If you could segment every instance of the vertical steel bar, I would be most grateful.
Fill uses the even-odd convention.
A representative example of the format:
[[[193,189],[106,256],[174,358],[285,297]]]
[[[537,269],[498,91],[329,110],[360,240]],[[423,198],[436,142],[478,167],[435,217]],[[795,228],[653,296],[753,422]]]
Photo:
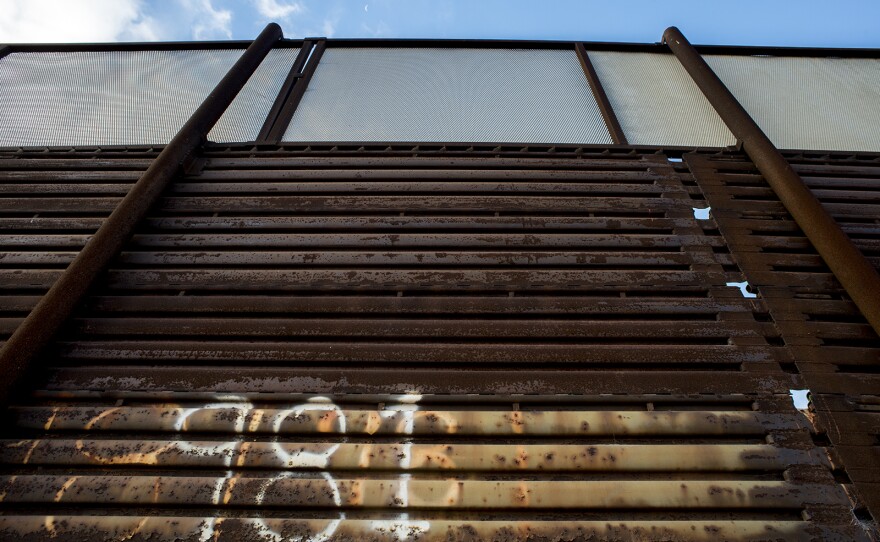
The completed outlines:
[[[628,145],[625,135],[595,70],[584,45],[580,42],[575,44],[575,49],[583,70],[608,128],[613,144]]]
[[[318,40],[313,52],[306,65],[302,76],[293,88],[291,93],[280,112],[272,129],[266,139],[270,142],[278,143],[282,139],[293,116],[307,89],[311,79],[315,72],[323,54],[326,46],[326,41],[322,39]]]
[[[108,263],[113,259],[169,183],[184,167],[196,149],[204,143],[208,133],[249,79],[276,42],[283,37],[281,27],[271,22],[252,43],[135,184],[90,240],[0,350],[0,367],[3,377],[0,387],[0,402],[5,402],[16,384],[26,373],[29,366],[68,318]]]
[[[737,139],[742,141],[743,148],[846,291],[876,332],[880,335],[880,275],[844,232],[778,150],[706,62],[676,27],[669,27],[663,35],[664,40]]]
[[[291,67],[290,71],[278,94],[274,103],[257,137],[257,141],[264,142],[267,140],[269,134],[274,126],[283,107],[296,84],[302,77],[303,68],[307,59],[314,46],[314,41],[306,39],[303,43],[301,48]]]

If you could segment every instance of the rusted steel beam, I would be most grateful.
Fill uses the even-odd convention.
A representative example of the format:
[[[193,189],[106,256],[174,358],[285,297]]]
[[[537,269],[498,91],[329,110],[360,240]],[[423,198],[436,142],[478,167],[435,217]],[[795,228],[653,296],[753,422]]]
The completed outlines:
[[[293,533],[299,540],[407,540],[423,542],[446,542],[453,540],[610,540],[635,542],[649,540],[712,542],[720,540],[753,541],[783,540],[805,542],[818,540],[837,541],[867,540],[863,531],[851,524],[828,525],[799,520],[735,520],[714,518],[709,520],[556,520],[518,520],[440,519],[411,515],[404,518],[380,519],[347,519],[343,516],[320,519],[283,519],[266,517],[170,516],[92,516],[55,514],[50,516],[36,515],[0,515],[0,537],[12,540],[51,540],[59,542],[79,542],[90,539],[113,540],[210,540],[218,542],[237,542],[243,540],[262,542],[278,541]]]
[[[603,297],[591,296],[589,304],[578,298],[547,296],[509,297],[500,302],[497,297],[489,296],[447,297],[443,296],[403,297],[390,296],[384,297],[357,295],[337,296],[332,304],[327,304],[327,297],[306,295],[286,296],[265,294],[226,296],[222,295],[174,296],[145,295],[139,296],[92,296],[86,304],[98,314],[110,315],[120,312],[136,314],[164,312],[170,317],[206,312],[222,315],[256,313],[309,314],[314,316],[357,314],[366,318],[388,314],[401,315],[431,315],[438,317],[449,314],[464,315],[529,315],[535,319],[555,316],[587,318],[597,315],[606,318],[624,319],[637,317],[715,321],[718,317],[750,310],[759,300],[729,298],[717,299],[698,295],[693,298],[677,297],[621,298],[613,294]],[[0,295],[0,305],[8,311],[30,311],[39,300],[39,296]],[[820,301],[815,305],[819,310],[831,314],[850,314],[837,304]]]
[[[207,340],[106,340],[59,342],[58,357],[65,362],[98,362],[125,365],[150,363],[156,360],[181,360],[185,363],[223,364],[248,362],[273,367],[286,366],[309,367],[317,364],[361,368],[365,365],[435,368],[454,363],[458,368],[475,369],[489,367],[509,369],[519,364],[517,371],[533,367],[536,363],[554,367],[618,370],[627,367],[634,369],[649,367],[653,369],[706,370],[736,372],[745,370],[762,372],[779,359],[780,352],[765,345],[729,345],[727,340],[714,340],[708,345],[682,339],[668,343],[656,344],[656,339],[621,341],[585,341],[575,344],[549,344],[538,341],[509,341],[475,342],[463,340],[451,342],[433,339],[412,338],[382,342],[349,342],[342,338],[326,341],[290,341],[279,339],[263,341]]]
[[[482,251],[478,252],[458,251],[441,252],[413,251],[279,251],[256,252],[242,248],[230,250],[193,250],[171,252],[143,250],[121,252],[119,261],[128,264],[151,265],[195,265],[207,263],[211,265],[238,265],[329,266],[374,267],[381,266],[394,267],[420,265],[453,267],[480,266],[509,267],[516,266],[544,267],[557,266],[592,265],[605,268],[624,267],[631,269],[667,268],[686,269],[690,263],[686,254],[674,252],[630,252],[614,250],[583,252],[573,251]],[[63,252],[54,247],[51,251],[10,251],[4,253],[3,264],[48,265],[67,264],[75,258],[76,252]]]
[[[270,143],[280,143],[293,117],[296,110],[303,98],[311,79],[315,72],[325,50],[326,44],[326,40],[319,38],[302,72],[302,76],[293,87],[283,106],[280,110],[276,119],[271,129],[265,136],[266,141]]]
[[[194,151],[203,144],[208,133],[272,48],[283,37],[281,28],[272,22],[258,36],[155,160],[101,226],[94,236],[37,305],[0,351],[0,367],[3,377],[0,387],[0,402],[4,402],[16,384],[26,373],[33,359],[40,353],[77,306],[82,298],[130,236],[135,227],[159,198],[169,181],[178,175],[191,158]]]
[[[743,148],[794,219],[876,332],[880,333],[880,274],[855,245],[770,140],[700,55],[676,27],[669,27],[663,35],[664,40],[737,139],[742,141]]]
[[[133,407],[13,407],[9,413],[16,426],[47,431],[133,431],[146,429],[157,432],[232,432],[236,434],[285,434],[385,436],[420,435],[527,436],[559,436],[580,437],[615,436],[621,437],[675,435],[763,435],[770,429],[797,429],[797,422],[789,418],[750,411],[583,411],[567,410],[545,411],[496,411],[414,410],[405,406],[383,410],[342,409],[327,403],[305,404],[295,408],[255,408],[246,403],[196,408],[173,405]]]
[[[461,444],[452,440],[436,443],[341,443],[337,440],[324,442],[247,442],[235,439],[220,441],[69,439],[0,440],[0,463],[13,466],[51,466],[112,465],[138,468],[144,466],[223,469],[228,467],[261,469],[356,470],[363,475],[385,471],[445,471],[452,475],[458,471],[501,472],[702,472],[783,471],[791,465],[813,464],[831,468],[830,462],[814,451],[783,449],[771,445],[729,444],[647,444],[642,445],[594,444]]]
[[[629,198],[625,197],[585,196],[558,197],[546,195],[471,195],[465,196],[437,194],[422,196],[394,195],[328,195],[324,196],[258,195],[243,195],[235,198],[219,195],[161,197],[156,204],[156,210],[173,213],[192,212],[198,213],[231,212],[317,213],[340,212],[364,213],[369,212],[410,212],[419,206],[439,212],[459,212],[484,213],[488,211],[500,212],[569,213],[586,213],[614,208],[618,213],[626,212],[651,214],[672,206],[668,198],[654,197]],[[0,211],[25,213],[95,213],[112,212],[123,200],[118,197],[93,197],[56,197],[6,198],[0,199]]]
[[[293,477],[284,473],[273,476],[256,476],[237,474],[227,477],[198,476],[104,475],[0,475],[0,504],[48,503],[101,505],[109,502],[116,506],[134,505],[185,506],[248,506],[357,509],[362,508],[384,508],[392,510],[449,509],[487,510],[498,509],[560,510],[673,508],[706,509],[740,508],[801,509],[806,502],[815,505],[848,505],[849,501],[841,489],[831,485],[782,481],[700,480],[617,480],[611,481],[531,480],[497,481],[466,479],[416,479],[405,474],[397,477],[367,478],[307,476]]]
[[[397,180],[408,180],[413,189],[421,189],[427,180],[439,180],[448,182],[435,184],[455,187],[465,185],[464,181],[475,182],[505,181],[514,186],[519,182],[530,180],[537,181],[567,180],[585,183],[591,181],[597,184],[619,184],[624,182],[650,184],[661,176],[651,170],[651,164],[641,162],[638,167],[632,167],[619,171],[546,169],[494,169],[490,170],[433,168],[429,169],[386,168],[382,169],[296,169],[206,170],[197,178],[198,182],[227,180],[244,184],[259,180],[290,181],[304,181],[349,180],[357,181],[376,180],[388,181]],[[7,181],[26,179],[34,175],[27,173],[8,172],[0,174],[0,180]],[[64,172],[52,172],[44,175],[59,180],[64,179]],[[118,177],[127,176],[132,179],[137,177],[136,172],[121,172]],[[94,177],[106,181],[109,176],[105,173],[96,173]],[[70,175],[80,179],[86,176]]]
[[[126,399],[130,397],[166,397],[166,393],[197,392],[203,394],[217,393],[239,395],[306,392],[319,394],[432,393],[480,394],[492,389],[495,393],[520,394],[554,393],[575,394],[621,393],[622,389],[629,393],[752,393],[756,390],[769,393],[788,393],[790,389],[803,389],[803,382],[797,375],[742,372],[739,368],[730,371],[704,370],[698,365],[666,366],[652,371],[624,366],[605,371],[588,368],[577,370],[577,364],[562,370],[557,367],[536,369],[535,361],[511,371],[510,365],[499,370],[483,366],[478,369],[405,367],[368,367],[358,363],[353,367],[249,367],[245,375],[239,367],[216,365],[195,366],[174,364],[173,359],[169,364],[141,366],[102,363],[85,367],[56,367],[49,370],[47,388],[65,397],[71,395],[70,390],[95,390],[84,393],[74,392],[76,396],[105,396]],[[503,352],[510,345],[499,345],[494,348]],[[654,356],[667,354],[654,351]]]
[[[444,338],[519,338],[532,337],[547,340],[561,338],[592,340],[638,338],[720,338],[753,336],[753,326],[727,322],[657,322],[638,318],[606,320],[535,319],[531,320],[511,319],[387,319],[367,320],[355,318],[323,319],[301,318],[222,318],[207,317],[187,318],[162,317],[150,318],[132,318],[119,316],[108,318],[85,318],[72,320],[73,330],[84,340],[86,335],[116,336],[128,340],[142,336],[164,335],[173,340],[174,336],[285,337],[337,337],[362,338],[379,337],[396,338],[407,337]],[[14,319],[0,318],[0,325]],[[767,333],[773,329],[768,325]]]
[[[575,43],[575,50],[593,94],[607,127],[613,143],[619,145],[628,145],[628,142],[617,117],[591,61],[583,43]]]

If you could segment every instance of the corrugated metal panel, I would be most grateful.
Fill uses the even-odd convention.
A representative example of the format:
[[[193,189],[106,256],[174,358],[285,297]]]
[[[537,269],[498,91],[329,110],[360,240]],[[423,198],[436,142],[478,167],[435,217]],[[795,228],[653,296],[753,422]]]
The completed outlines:
[[[704,55],[706,61],[778,148],[856,151],[879,151],[880,145],[880,59]]]
[[[240,50],[135,51],[23,53],[13,53],[0,60],[0,146],[114,145],[163,144],[170,140],[241,54]],[[255,139],[298,50],[294,49],[277,49],[272,51],[212,131],[209,137],[219,141],[247,141]]]
[[[324,54],[309,87],[284,136],[283,141],[439,141],[566,143],[611,143],[610,136],[574,51],[550,50],[344,48],[330,48]]]
[[[698,88],[673,55],[665,54],[599,51],[590,51],[589,55],[624,132],[630,144],[681,146],[707,146],[722,147],[734,144],[735,139]]]

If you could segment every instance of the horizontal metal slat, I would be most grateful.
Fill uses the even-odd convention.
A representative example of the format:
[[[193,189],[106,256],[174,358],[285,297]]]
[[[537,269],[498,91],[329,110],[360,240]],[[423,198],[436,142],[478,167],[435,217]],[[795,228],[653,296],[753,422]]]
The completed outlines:
[[[14,539],[33,535],[42,538],[50,537],[61,542],[81,542],[85,536],[98,535],[115,540],[135,537],[183,539],[198,538],[227,542],[244,540],[277,540],[284,533],[295,533],[303,538],[352,540],[395,539],[412,536],[423,542],[445,542],[473,537],[478,540],[490,540],[502,538],[552,538],[560,536],[610,542],[620,540],[640,541],[655,539],[712,542],[718,540],[767,541],[774,540],[848,542],[863,537],[852,525],[826,525],[794,520],[624,520],[606,521],[568,520],[482,520],[470,518],[465,520],[427,518],[412,514],[405,519],[353,519],[341,517],[326,519],[287,519],[260,517],[172,516],[93,516],[56,514],[51,516],[0,515],[0,534]]]
[[[164,361],[188,364],[198,362],[247,362],[275,364],[295,362],[308,363],[339,363],[343,365],[368,362],[401,364],[460,363],[476,368],[486,364],[564,364],[576,369],[578,364],[594,364],[606,366],[608,370],[635,364],[666,366],[674,365],[696,369],[705,364],[716,370],[721,363],[729,365],[728,370],[740,370],[739,363],[776,362],[774,350],[765,346],[700,345],[676,344],[645,344],[635,341],[623,349],[620,344],[567,344],[529,343],[523,344],[499,342],[484,344],[433,342],[422,341],[416,342],[328,342],[184,341],[155,340],[151,341],[98,341],[81,340],[58,343],[59,357],[64,360],[141,361]]]
[[[600,411],[578,410],[539,411],[419,410],[412,407],[392,407],[387,410],[344,409],[330,403],[295,404],[287,408],[255,408],[246,403],[199,406],[170,405],[109,407],[57,406],[17,406],[10,409],[11,419],[17,426],[48,431],[121,431],[142,430],[174,432],[226,432],[236,434],[314,434],[323,436],[335,434],[371,436],[395,435],[552,436],[573,436],[742,435],[762,435],[772,429],[798,429],[802,425],[794,418],[780,415],[770,416],[759,412],[717,411]]]
[[[470,295],[452,296],[419,296],[415,297],[339,295],[332,296],[294,295],[226,295],[222,294],[195,296],[166,295],[94,296],[86,299],[86,307],[99,313],[106,312],[228,313],[254,313],[363,314],[372,315],[392,314],[431,315],[443,314],[570,315],[670,315],[667,319],[674,319],[674,315],[689,315],[714,320],[716,313],[747,313],[760,305],[760,300],[730,297],[723,298],[709,297],[699,291],[689,295],[671,297],[661,296],[642,297],[596,296],[585,297],[548,295],[523,297]],[[29,310],[39,299],[34,296],[0,296],[0,306],[16,310]],[[817,305],[824,313],[835,315],[851,310],[848,302],[832,301]]]
[[[308,212],[342,213],[347,212],[425,212],[429,211],[446,212],[551,212],[555,213],[612,211],[616,213],[627,212],[647,212],[667,209],[681,205],[677,200],[666,198],[637,198],[590,196],[520,196],[512,195],[484,196],[434,195],[427,196],[267,196],[242,196],[234,199],[214,196],[188,197],[168,197],[161,199],[155,209],[167,212],[281,212],[289,213]],[[11,198],[0,201],[0,210],[22,206],[24,202]],[[31,207],[40,208],[38,200],[47,198],[33,198]],[[51,209],[55,201],[47,201],[42,206]],[[89,201],[82,201],[82,205],[88,205]]]
[[[646,165],[641,171],[613,170],[598,171],[582,170],[571,171],[552,169],[545,170],[535,169],[514,170],[496,169],[387,169],[376,168],[366,169],[338,169],[334,168],[305,170],[301,169],[255,169],[251,170],[239,169],[233,170],[211,169],[202,171],[196,179],[208,181],[238,180],[242,179],[258,181],[275,180],[378,180],[382,181],[395,180],[405,180],[417,186],[423,181],[439,180],[482,181],[490,181],[546,180],[551,181],[567,180],[576,181],[604,181],[610,183],[623,183],[632,181],[651,182],[662,177]],[[0,172],[0,180],[3,180],[2,172]]]
[[[196,366],[168,365],[143,366],[102,363],[60,368],[52,365],[47,368],[46,388],[64,395],[82,395],[83,390],[94,390],[94,395],[121,398],[132,396],[166,397],[166,393],[186,392],[230,394],[237,397],[243,394],[307,393],[326,394],[355,393],[407,394],[411,393],[484,394],[487,389],[499,394],[670,393],[722,394],[759,392],[788,394],[790,389],[803,389],[803,381],[796,375],[781,373],[765,373],[706,371],[692,365],[648,371],[610,365],[607,370],[568,368],[564,370],[522,366],[513,371],[503,366],[498,370],[482,367],[465,371],[460,368],[376,367],[323,368],[309,367],[269,367],[251,362],[247,368],[202,364]],[[857,389],[866,385],[847,376],[844,384]],[[85,391],[85,396],[92,396],[92,391]],[[858,375],[863,380],[871,375]]]
[[[206,169],[304,169],[324,167],[337,168],[367,168],[371,169],[392,168],[450,168],[493,169],[497,168],[510,169],[568,169],[591,170],[639,170],[661,163],[663,159],[652,154],[630,155],[613,158],[604,158],[596,157],[582,158],[577,156],[552,158],[544,157],[517,158],[492,156],[474,157],[459,157],[447,156],[434,158],[418,156],[334,156],[330,157],[308,156],[274,156],[270,155],[250,156],[236,156],[231,153],[215,154],[207,151]]]
[[[173,251],[123,251],[115,260],[121,264],[148,266],[212,266],[223,265],[236,267],[251,266],[347,266],[354,267],[377,266],[386,267],[445,266],[449,267],[500,266],[504,267],[589,266],[596,268],[670,268],[689,269],[692,257],[684,253],[637,251],[592,251],[586,252],[568,251],[564,252],[546,251],[469,251],[465,252],[389,251],[356,252],[352,251],[222,251]],[[0,252],[0,265],[63,265],[72,261],[78,252],[36,251]]]
[[[676,200],[664,198],[630,198],[595,196],[462,196],[456,195],[416,196],[241,196],[234,199],[216,196],[184,197],[167,197],[160,199],[154,210],[165,212],[280,212],[287,213],[320,212],[336,213],[351,212],[404,212],[408,211],[467,212],[588,212],[611,211],[616,213],[627,212],[645,212],[663,210],[676,206]],[[41,212],[70,213],[94,213],[111,211],[117,207],[121,197],[30,197],[26,198],[14,197],[0,198],[0,212],[36,213]]]
[[[578,321],[545,319],[535,320],[420,319],[416,320],[394,319],[334,319],[330,320],[275,318],[115,318],[81,318],[73,321],[72,332],[78,335],[87,334],[133,336],[161,334],[168,335],[252,336],[311,337],[416,337],[538,337],[551,342],[553,338],[624,338],[653,337],[663,338],[700,337],[737,337],[758,335],[754,321],[737,326],[734,322],[660,322],[636,320],[596,321],[582,320]]]
[[[307,291],[353,289],[402,290],[499,290],[522,289],[607,291],[620,289],[631,290],[695,290],[700,288],[698,274],[690,271],[568,270],[518,271],[514,270],[451,270],[439,269],[387,270],[356,269],[340,270],[234,270],[230,269],[202,270],[147,269],[141,270],[110,270],[105,283],[110,290],[131,289],[175,290],[194,289],[210,291],[239,290]],[[25,283],[51,285],[58,273],[50,271],[43,273],[32,271],[25,277],[14,271],[0,271],[0,279],[11,282],[17,278]]]
[[[765,508],[800,509],[806,504],[843,505],[847,503],[842,493],[830,491],[828,485],[781,482],[708,481],[504,481],[337,478],[332,477],[300,478],[281,476],[271,478],[236,476],[225,478],[185,476],[90,476],[17,475],[0,477],[0,503],[112,504],[116,505],[263,506],[411,509],[441,508],[481,510],[515,508],[544,509],[745,508]]]
[[[491,444],[461,444],[453,440],[436,444],[401,443],[277,442],[210,441],[54,439],[39,440],[0,440],[0,462],[9,465],[73,466],[92,465],[127,467],[254,469],[356,470],[365,475],[373,471],[442,471],[453,474],[459,471],[551,473],[556,472],[699,472],[781,471],[794,464],[823,464],[830,469],[830,462],[823,463],[806,451],[782,449],[767,445],[684,444],[678,445],[653,444],[649,445]]]
[[[541,247],[610,247],[646,249],[665,247],[677,247],[689,243],[719,244],[714,240],[700,236],[686,236],[646,234],[601,234],[545,233],[516,234],[500,233],[406,233],[398,234],[384,233],[367,234],[337,233],[244,234],[238,233],[214,234],[135,234],[129,247],[198,247],[204,249],[211,247],[318,247],[358,249],[371,248],[438,247],[454,249],[460,247],[486,248],[515,247],[526,250]]]
[[[317,230],[334,231],[355,230],[383,231],[392,230],[398,232],[433,230],[453,232],[457,230],[483,231],[487,230],[504,231],[530,231],[550,233],[558,229],[560,234],[574,231],[591,231],[595,233],[607,233],[618,230],[625,230],[629,233],[671,233],[671,228],[692,225],[692,219],[674,218],[648,218],[616,217],[612,218],[581,216],[570,217],[562,216],[433,216],[429,217],[389,215],[385,216],[311,216],[289,215],[285,216],[232,216],[148,217],[144,223],[150,228],[166,230],[228,230],[256,232],[263,230],[285,230],[302,231]],[[4,219],[35,222],[66,219],[30,218],[26,219]],[[7,224],[0,218],[0,226]]]

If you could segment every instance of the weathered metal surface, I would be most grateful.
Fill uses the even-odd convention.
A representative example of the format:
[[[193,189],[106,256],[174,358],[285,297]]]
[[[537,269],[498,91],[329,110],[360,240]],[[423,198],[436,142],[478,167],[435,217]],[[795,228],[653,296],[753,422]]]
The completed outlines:
[[[880,340],[853,304],[842,295],[843,290],[822,262],[815,261],[810,265],[796,265],[797,258],[815,257],[814,249],[785,210],[775,205],[775,197],[762,192],[763,179],[744,156],[733,154],[715,157],[688,155],[686,160],[713,208],[713,213],[739,264],[752,284],[758,288],[792,357],[792,363],[811,392],[816,421],[834,445],[834,459],[843,465],[861,500],[875,515],[880,508],[880,494],[877,490],[875,473],[880,462],[875,443],[868,435],[877,434],[876,413],[867,406],[876,401],[880,384],[878,369]],[[875,242],[880,236],[880,227],[872,217],[880,216],[880,207],[877,203],[877,156],[868,156],[854,161],[849,155],[793,156],[786,157],[846,233],[852,236],[854,244],[877,266]],[[851,198],[848,190],[853,187],[864,188],[864,197]]]
[[[98,229],[92,243],[88,244],[58,279],[0,350],[0,363],[5,375],[0,391],[0,401],[5,402],[17,383],[25,376],[33,360],[47,345],[128,238],[137,224],[148,212],[165,187],[190,161],[194,152],[206,139],[208,133],[272,48],[273,43],[282,38],[281,27],[271,22],[241,56],[175,136],[143,174],[108,218]]]
[[[103,465],[202,468],[319,469],[371,471],[376,470],[433,471],[471,471],[499,473],[514,471],[667,472],[759,471],[776,470],[792,465],[807,463],[810,458],[806,452],[798,450],[782,450],[770,445],[663,445],[615,445],[517,444],[513,445],[348,443],[328,442],[294,442],[188,441],[184,443],[162,440],[46,440],[0,441],[0,462],[10,465],[72,466],[87,465]]]
[[[305,151],[208,149],[203,168],[175,181],[44,356],[46,370],[6,413],[7,428],[0,441],[0,534],[33,539],[276,539],[499,539],[862,540],[865,532],[854,522],[836,451],[814,443],[809,421],[792,408],[787,390],[805,387],[803,375],[791,373],[792,351],[764,294],[750,300],[725,282],[743,279],[742,257],[770,266],[800,294],[833,291],[837,286],[789,220],[773,220],[754,241],[768,252],[741,247],[692,214],[705,204],[685,164],[671,165],[664,155],[622,149],[559,156],[520,149],[464,155],[406,156],[397,151],[314,156]],[[0,163],[8,188],[0,197],[1,330],[12,330],[105,217],[103,190],[121,191],[144,157],[103,157],[93,170],[67,156],[23,152]],[[865,324],[847,321],[854,305],[838,299],[794,299],[827,319],[809,322],[824,337],[870,341]],[[753,172],[736,170],[745,213],[784,212],[764,191],[752,190]],[[844,357],[849,364],[870,363],[873,350],[867,347]],[[729,215],[707,194],[717,221]],[[817,168],[815,178],[842,175]]]
[[[200,363],[196,366],[112,365],[92,361],[87,366],[53,367],[45,386],[62,397],[111,397],[118,400],[130,397],[170,398],[184,392],[193,392],[199,400],[211,402],[212,393],[253,396],[302,393],[323,394],[404,394],[417,390],[426,393],[480,394],[487,389],[504,394],[537,394],[551,390],[556,394],[615,393],[669,394],[692,393],[720,394],[761,392],[771,394],[787,394],[790,389],[800,389],[804,382],[796,375],[771,372],[742,372],[741,367],[712,364],[677,367],[672,364],[658,364],[651,370],[632,365],[625,368],[569,366],[564,369],[521,366],[515,371],[478,367],[446,369],[439,365],[428,368],[403,365],[383,368],[365,368],[363,363],[342,367],[328,367],[250,366],[246,373],[233,366]]]
[[[315,433],[357,435],[443,435],[447,434],[481,436],[647,436],[692,434],[715,435],[759,435],[770,429],[800,429],[800,425],[791,420],[768,417],[756,412],[725,412],[721,411],[679,412],[658,411],[654,412],[515,411],[457,411],[421,410],[403,405],[385,410],[344,410],[327,401],[313,402],[282,409],[254,408],[246,403],[193,408],[184,406],[134,407],[12,407],[11,413],[17,425],[33,429],[91,431],[99,430],[128,431],[149,427],[151,431],[184,432],[278,433],[291,434]]]
[[[761,129],[676,27],[670,27],[664,34],[664,40],[669,46],[735,136],[742,142],[743,148],[786,209],[797,223],[875,331],[880,332],[880,275],[840,227],[831,215],[834,210],[826,210],[818,199],[820,195],[811,191]]]
[[[501,541],[554,539],[574,542],[583,541],[617,541],[672,540],[702,541],[731,540],[756,541],[796,540],[849,541],[856,531],[852,527],[840,526],[835,527],[817,526],[797,521],[732,521],[728,520],[692,521],[653,520],[649,521],[593,521],[575,520],[553,521],[481,521],[436,519],[411,516],[405,518],[351,519],[341,516],[324,519],[292,519],[239,517],[115,516],[80,516],[56,515],[49,518],[26,516],[0,516],[0,534],[22,540],[41,540],[47,537],[61,541],[81,541],[84,533],[106,535],[109,539],[140,540],[168,539],[233,541],[246,539],[259,541],[284,539],[357,541],[412,540],[435,542],[478,540],[496,540]]]
[[[0,476],[0,502],[79,504],[100,504],[108,502],[118,505],[210,506],[222,504],[232,506],[371,508],[407,509],[460,508],[475,510],[519,508],[558,510],[604,508],[616,509],[671,508],[773,508],[789,509],[812,505],[846,505],[848,501],[842,492],[829,493],[827,485],[795,484],[788,482],[650,481],[528,481],[423,480],[410,478],[366,479],[282,475],[270,478],[242,475],[221,478],[185,476],[73,476],[29,475]]]

